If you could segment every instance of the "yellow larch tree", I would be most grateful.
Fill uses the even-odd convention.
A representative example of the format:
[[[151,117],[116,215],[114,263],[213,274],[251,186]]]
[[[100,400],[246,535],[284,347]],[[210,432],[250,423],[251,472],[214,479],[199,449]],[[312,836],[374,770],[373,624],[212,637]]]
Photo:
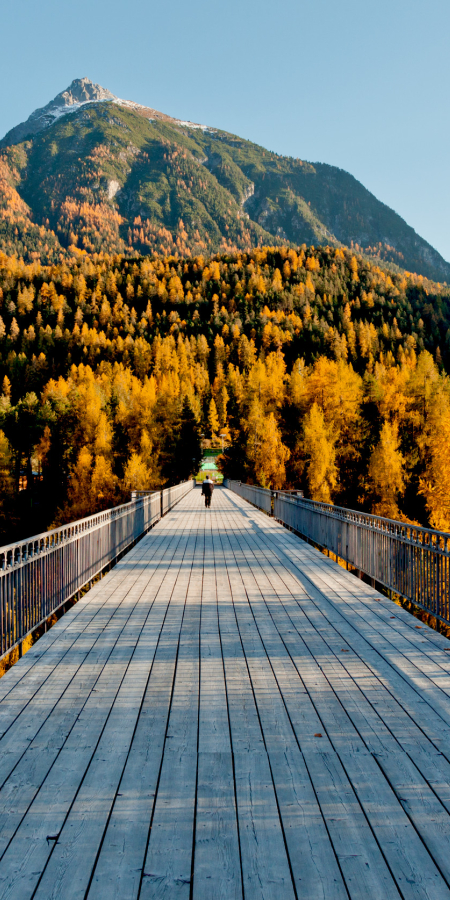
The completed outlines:
[[[95,431],[94,448],[96,455],[108,456],[111,452],[113,435],[113,430],[104,410],[100,414],[98,423]]]
[[[70,510],[70,517],[75,520],[89,515],[92,511],[90,507],[91,495],[92,454],[86,446],[80,448],[76,463],[72,470],[68,491],[68,501],[67,505]]]
[[[303,359],[297,359],[293,366],[291,373],[288,379],[287,392],[288,398],[290,403],[298,407],[302,406],[305,402],[307,394],[306,379],[306,369]]]
[[[115,504],[116,500],[116,495],[117,477],[113,473],[110,460],[101,455],[97,455],[95,461],[92,473],[90,489],[91,503],[91,507],[94,512],[99,510],[106,509]]]
[[[248,417],[243,424],[247,435],[247,458],[251,462],[257,483],[266,488],[280,489],[284,485],[286,477],[285,465],[290,456],[290,451],[282,442],[281,435],[274,414],[264,415],[263,408],[259,400],[255,400],[252,404]]]
[[[370,387],[369,395],[376,403],[382,418],[400,423],[407,417],[409,404],[407,392],[408,383],[411,373],[408,366],[398,366],[390,364],[387,360],[383,359],[375,364],[373,377]]]
[[[314,403],[304,419],[303,426],[303,451],[307,458],[306,475],[309,492],[311,499],[329,503],[332,503],[332,492],[336,485],[337,479],[337,471],[335,461],[336,456],[333,437],[325,422],[324,415],[318,404]]]
[[[218,433],[220,426],[219,418],[218,417],[216,403],[212,398],[209,405],[208,422],[209,429],[211,433],[211,437],[214,438]]]
[[[123,487],[125,492],[148,490],[151,485],[151,472],[140,454],[133,452],[124,469]]]
[[[420,492],[425,498],[431,527],[444,531],[450,531],[450,400],[447,390],[441,385],[440,389],[436,391],[429,405],[429,410],[422,442],[422,447],[426,460],[424,476],[420,479]]]
[[[227,419],[227,405],[229,401],[229,395],[226,389],[225,384],[223,384],[217,396],[217,400],[216,405],[218,417],[220,422],[220,426],[222,429],[225,427]]]
[[[249,370],[247,382],[247,395],[249,406],[254,397],[259,400],[267,411],[275,411],[283,402],[285,390],[286,368],[284,358],[281,353],[271,352],[264,361],[260,359],[256,360]]]
[[[332,360],[322,355],[316,361],[309,372],[307,380],[308,395],[311,403],[315,403],[322,408],[327,424],[333,424],[334,428],[340,430],[343,424],[357,417],[358,413],[358,408],[362,400],[362,379],[354,370],[352,366],[343,360]]]
[[[373,505],[373,512],[381,516],[394,519],[399,517],[398,501],[403,494],[405,489],[404,458],[399,449],[398,427],[396,423],[385,420],[382,426],[379,440],[370,457],[368,471],[370,480],[377,498]]]

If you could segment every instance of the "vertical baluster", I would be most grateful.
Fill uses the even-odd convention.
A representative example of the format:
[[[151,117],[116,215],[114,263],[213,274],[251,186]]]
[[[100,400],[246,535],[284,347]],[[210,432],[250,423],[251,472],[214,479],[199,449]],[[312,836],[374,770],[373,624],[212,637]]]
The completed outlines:
[[[442,539],[442,559],[441,582],[441,598],[442,596],[441,615],[448,620],[449,611],[448,610],[448,568],[447,545],[447,540],[444,536]]]
[[[14,569],[11,567],[8,572],[7,581],[7,605],[6,609],[7,625],[7,645],[8,649],[12,646],[13,642],[12,637],[12,630],[11,626],[12,622],[11,611],[11,597],[13,593],[13,586],[12,584]]]
[[[0,600],[0,616],[1,638],[1,651],[2,655],[6,652],[5,615],[5,594],[6,572],[5,574],[6,566],[6,554],[5,551],[2,555],[1,569]]]
[[[18,553],[16,575],[16,587],[14,601],[15,634],[15,642],[19,641],[19,657],[22,657],[22,650],[21,643],[23,635],[23,622],[22,589],[22,548],[21,545],[18,549]]]

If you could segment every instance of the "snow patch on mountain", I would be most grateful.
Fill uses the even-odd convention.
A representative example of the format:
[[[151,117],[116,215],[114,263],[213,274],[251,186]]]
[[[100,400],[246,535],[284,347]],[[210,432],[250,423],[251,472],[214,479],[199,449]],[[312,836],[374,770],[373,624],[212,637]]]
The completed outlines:
[[[189,121],[184,121],[175,119],[174,121],[181,126],[187,127],[204,131],[213,131],[210,127],[205,125],[193,123]]]
[[[33,136],[43,130],[48,128],[63,116],[76,112],[81,108],[97,102],[109,102],[138,112],[150,121],[159,120],[165,121],[185,127],[201,130],[205,132],[214,130],[207,126],[186,121],[179,120],[138,103],[117,97],[108,90],[86,78],[74,80],[68,88],[59,94],[45,106],[34,111],[25,122],[21,123],[11,130],[0,142],[0,147],[18,143]]]

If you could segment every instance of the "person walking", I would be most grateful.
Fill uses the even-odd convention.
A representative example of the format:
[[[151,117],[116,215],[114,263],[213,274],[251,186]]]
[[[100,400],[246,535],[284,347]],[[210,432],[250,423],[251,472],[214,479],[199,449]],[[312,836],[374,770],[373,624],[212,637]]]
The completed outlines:
[[[203,483],[202,488],[202,493],[205,497],[205,507],[210,509],[211,504],[211,500],[214,487],[214,483],[208,476]]]

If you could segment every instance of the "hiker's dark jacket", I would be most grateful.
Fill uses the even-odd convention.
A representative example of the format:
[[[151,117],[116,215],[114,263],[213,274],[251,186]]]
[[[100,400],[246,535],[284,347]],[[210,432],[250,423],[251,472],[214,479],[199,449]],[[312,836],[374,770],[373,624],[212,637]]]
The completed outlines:
[[[202,494],[210,497],[212,494],[214,486],[212,482],[203,482],[202,489]]]

